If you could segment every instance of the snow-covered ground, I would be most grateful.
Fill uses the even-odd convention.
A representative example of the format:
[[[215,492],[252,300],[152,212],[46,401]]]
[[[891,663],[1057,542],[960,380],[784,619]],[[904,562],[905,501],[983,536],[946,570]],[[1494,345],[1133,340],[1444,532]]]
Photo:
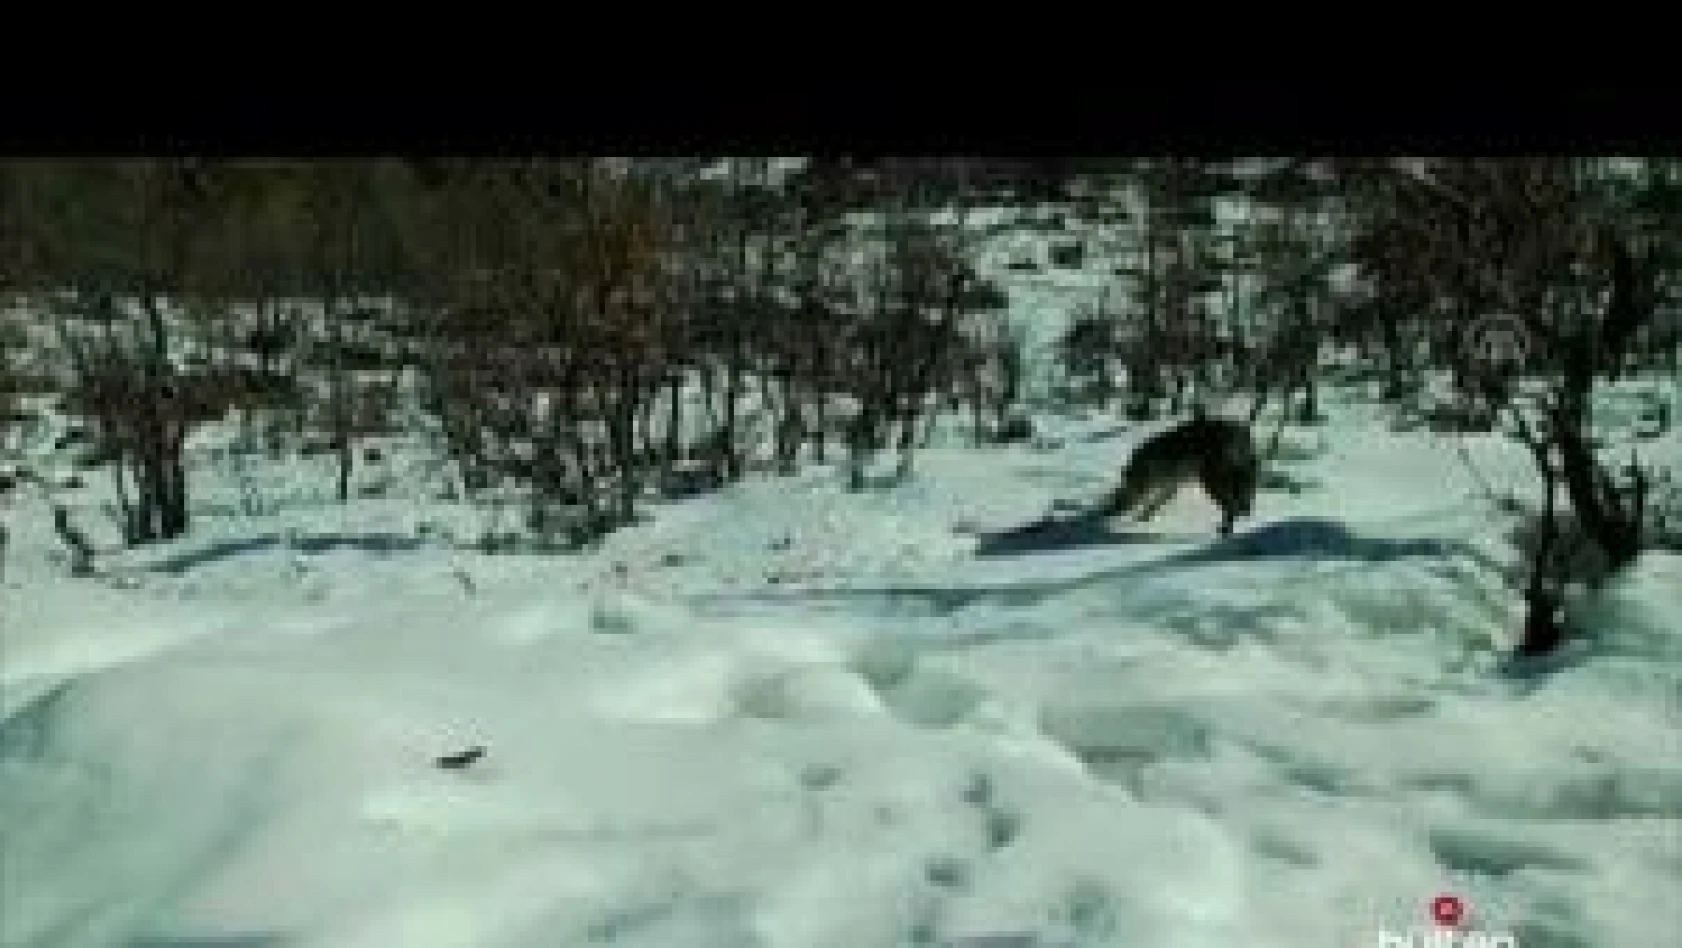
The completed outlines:
[[[1557,667],[1515,676],[1500,667],[1515,615],[1499,573],[1513,561],[1504,526],[1448,438],[1387,432],[1352,406],[1336,406],[1330,427],[1299,433],[1251,521],[1219,541],[1211,507],[1189,490],[1149,526],[1064,519],[1024,527],[1105,490],[1132,443],[1154,429],[1099,417],[1045,417],[1037,446],[932,451],[903,485],[848,495],[836,469],[748,481],[708,497],[665,505],[588,556],[486,556],[446,543],[452,511],[397,497],[334,505],[297,494],[247,518],[231,500],[251,485],[213,484],[192,539],[106,560],[106,581],[66,577],[43,501],[17,501],[0,625],[0,943],[31,948],[566,946],[861,948],[927,945],[1341,948],[1428,926],[1428,901],[1450,892],[1470,905],[1468,928],[1511,935],[1523,948],[1664,948],[1682,925],[1682,557],[1652,555],[1585,612],[1596,639]],[[1526,459],[1496,439],[1472,439],[1469,451],[1484,479],[1527,486]],[[104,478],[64,496],[93,533]],[[484,758],[457,770],[436,760],[479,744]]]
[[[1032,445],[929,450],[909,481],[852,495],[833,466],[752,478],[710,496],[663,504],[586,556],[484,555],[471,542],[506,525],[445,500],[446,479],[420,437],[379,443],[384,459],[359,466],[354,501],[333,504],[331,460],[239,458],[215,428],[195,440],[195,528],[189,540],[120,552],[104,472],[54,492],[101,549],[100,578],[69,578],[46,499],[30,488],[0,512],[12,535],[0,589],[0,945],[33,948],[540,948],[593,945],[687,948],[1346,948],[1431,929],[1430,900],[1451,893],[1470,907],[1463,927],[1526,948],[1665,948],[1682,943],[1682,556],[1652,553],[1596,599],[1574,606],[1590,637],[1549,667],[1513,669],[1512,524],[1482,496],[1486,484],[1532,498],[1530,461],[1509,442],[1394,431],[1381,409],[1328,387],[1328,425],[1291,431],[1251,519],[1223,541],[1211,506],[1192,488],[1148,525],[1094,522],[1076,511],[1108,490],[1131,447],[1157,429],[1101,414],[1042,410]],[[981,209],[977,272],[1004,284],[1038,362],[1073,312],[1099,304],[1124,257],[1103,225],[1057,238],[1086,241],[1085,267],[1048,266],[1046,240]],[[76,472],[46,449],[65,432],[50,418],[0,446],[55,483]],[[1641,448],[1682,470],[1682,444],[1673,433]],[[1607,425],[1633,426],[1641,400],[1609,403]],[[478,746],[484,755],[463,768],[439,763]]]

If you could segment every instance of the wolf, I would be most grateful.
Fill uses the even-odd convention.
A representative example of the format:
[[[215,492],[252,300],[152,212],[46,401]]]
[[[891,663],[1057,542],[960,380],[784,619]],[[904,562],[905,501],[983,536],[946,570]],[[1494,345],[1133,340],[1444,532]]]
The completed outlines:
[[[1260,472],[1260,459],[1248,426],[1242,422],[1200,414],[1146,440],[1132,454],[1123,471],[1120,484],[1097,509],[1099,517],[1127,514],[1142,522],[1150,519],[1189,481],[1196,480],[1221,511],[1220,536],[1229,536],[1238,518],[1251,515]]]

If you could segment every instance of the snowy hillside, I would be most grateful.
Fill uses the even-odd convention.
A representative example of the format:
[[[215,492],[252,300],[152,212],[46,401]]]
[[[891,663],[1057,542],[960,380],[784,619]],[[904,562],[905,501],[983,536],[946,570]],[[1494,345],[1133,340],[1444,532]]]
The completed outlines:
[[[1652,555],[1599,608],[1600,644],[1550,673],[1504,674],[1496,667],[1514,617],[1497,575],[1509,553],[1456,452],[1436,435],[1373,436],[1367,423],[1320,431],[1325,449],[1285,465],[1300,492],[1268,491],[1237,536],[1217,542],[1206,502],[1189,490],[1149,529],[1083,521],[1023,530],[1056,502],[1093,499],[1141,433],[1100,417],[1054,421],[1053,447],[934,451],[902,487],[849,495],[827,467],[666,506],[589,557],[482,556],[442,544],[406,502],[373,500],[255,519],[208,519],[195,538],[122,560],[111,583],[65,578],[41,502],[18,501],[0,654],[0,813],[5,814],[3,943],[21,946],[875,946],[975,944],[1340,947],[1427,925],[1425,903],[1444,891],[1466,899],[1476,926],[1530,945],[1662,947],[1682,928],[1682,664],[1682,558]],[[1472,445],[1481,468],[1513,481],[1526,469],[1512,449],[1489,440]],[[437,761],[478,744],[484,758],[458,770]]]
[[[1344,948],[1348,946],[1666,948],[1682,943],[1682,553],[1650,552],[1570,616],[1583,635],[1545,662],[1510,659],[1520,624],[1518,518],[1490,497],[1490,484],[1529,502],[1539,492],[1532,458],[1503,436],[1436,434],[1375,403],[1373,379],[1323,369],[1320,426],[1285,426],[1251,516],[1223,539],[1212,504],[1190,486],[1147,525],[1086,515],[1138,445],[1177,419],[1142,422],[1057,401],[1053,352],[1072,320],[1102,304],[1129,263],[1128,223],[978,206],[969,211],[975,274],[1002,287],[1029,355],[1022,401],[1032,429],[1009,445],[969,446],[967,418],[944,416],[910,476],[851,491],[841,450],[780,477],[762,470],[690,499],[647,499],[638,520],[583,554],[489,552],[525,511],[467,504],[411,391],[392,429],[360,433],[348,503],[336,503],[334,456],[271,447],[228,417],[192,431],[192,530],[187,539],[123,549],[108,468],[71,461],[72,421],[42,407],[0,441],[0,459],[35,475],[0,498],[7,543],[0,585],[0,947],[34,948]],[[1602,427],[1635,430],[1658,400],[1682,413],[1682,381],[1652,373],[1598,390]],[[55,506],[97,549],[95,576],[73,576]],[[1682,439],[1666,424],[1635,444],[1643,457],[1682,471]],[[1432,918],[1432,902],[1448,895],[1466,910],[1451,941]],[[31,360],[57,342],[36,326]]]

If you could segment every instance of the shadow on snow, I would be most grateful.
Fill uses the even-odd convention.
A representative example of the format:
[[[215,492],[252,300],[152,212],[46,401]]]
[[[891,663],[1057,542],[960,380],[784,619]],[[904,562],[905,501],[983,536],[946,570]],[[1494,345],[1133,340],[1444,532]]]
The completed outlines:
[[[920,601],[935,615],[947,615],[984,600],[1010,606],[1031,606],[1047,598],[1102,583],[1142,577],[1182,568],[1292,558],[1380,563],[1415,557],[1438,558],[1466,552],[1463,544],[1438,539],[1392,539],[1356,535],[1336,521],[1302,518],[1266,524],[1250,531],[1212,541],[1206,546],[1071,578],[1045,579],[1018,583],[971,586],[924,586],[828,588],[706,597],[702,600],[819,601],[827,599],[906,598]],[[1084,515],[1061,521],[1045,521],[983,537],[977,556],[995,557],[1124,544],[1159,543],[1171,539],[1159,534],[1114,533],[1098,517]]]
[[[353,549],[385,556],[422,547],[423,541],[417,538],[400,534],[330,534],[291,537],[278,534],[267,534],[255,537],[224,540],[196,549],[178,552],[143,564],[143,568],[151,572],[179,574],[203,565],[238,556],[271,550],[282,549],[309,554],[319,554],[338,549]]]

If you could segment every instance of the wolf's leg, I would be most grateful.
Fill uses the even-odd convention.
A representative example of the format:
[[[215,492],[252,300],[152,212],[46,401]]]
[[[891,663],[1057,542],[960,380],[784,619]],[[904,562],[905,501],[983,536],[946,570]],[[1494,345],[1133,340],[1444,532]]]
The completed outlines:
[[[1201,479],[1204,491],[1220,510],[1222,515],[1219,532],[1223,536],[1230,535],[1238,518],[1249,515],[1252,509],[1255,490],[1255,472],[1251,469],[1245,468],[1213,477],[1206,475]]]
[[[1156,487],[1151,493],[1147,494],[1134,515],[1134,519],[1140,522],[1144,522],[1151,519],[1177,494],[1180,484],[1172,482]]]
[[[1137,489],[1132,485],[1125,481],[1109,493],[1095,509],[1095,515],[1102,517],[1108,517],[1128,513],[1132,507],[1136,506],[1139,498]]]

